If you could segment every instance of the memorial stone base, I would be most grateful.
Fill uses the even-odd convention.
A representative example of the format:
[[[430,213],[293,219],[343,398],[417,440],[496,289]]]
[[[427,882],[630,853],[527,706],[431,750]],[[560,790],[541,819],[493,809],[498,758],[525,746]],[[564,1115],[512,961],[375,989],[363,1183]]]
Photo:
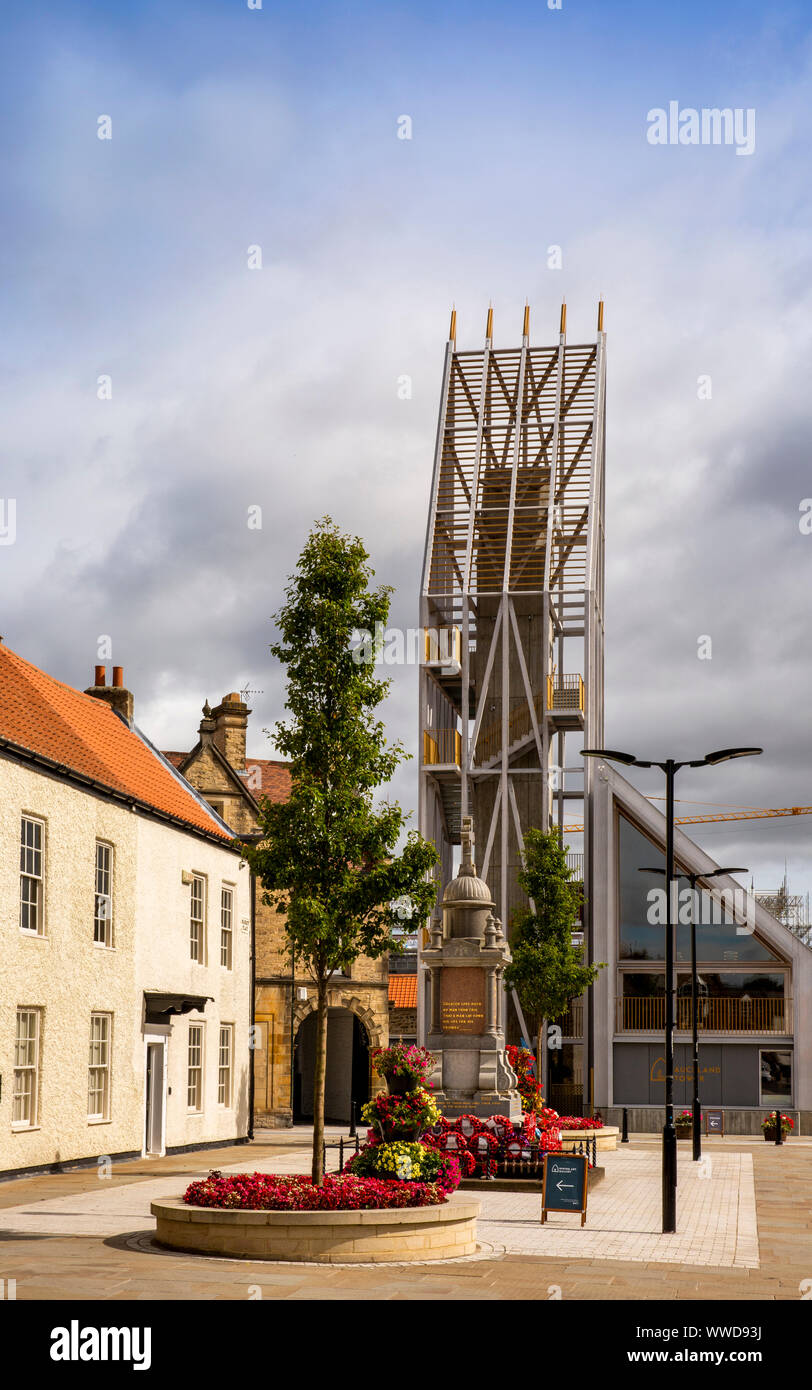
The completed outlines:
[[[481,1119],[498,1113],[518,1122],[522,1114],[516,1075],[506,1058],[504,1023],[505,998],[503,974],[511,956],[486,883],[477,877],[472,855],[472,821],[465,817],[462,832],[462,861],[457,876],[446,886],[442,906],[442,920],[433,921],[429,946],[423,950],[423,962],[429,972],[430,1004],[426,1046],[435,1056],[435,1068],[430,1079],[439,1108],[448,1119],[469,1113]]]

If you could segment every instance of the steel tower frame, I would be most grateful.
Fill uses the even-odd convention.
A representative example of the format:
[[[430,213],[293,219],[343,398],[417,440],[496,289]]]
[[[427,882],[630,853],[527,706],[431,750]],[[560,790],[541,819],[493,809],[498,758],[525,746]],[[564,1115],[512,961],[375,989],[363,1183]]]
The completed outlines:
[[[419,829],[440,851],[439,894],[453,875],[453,848],[460,842],[461,816],[473,814],[481,852],[476,856],[481,876],[488,881],[507,931],[511,910],[525,900],[515,880],[528,827],[557,828],[563,837],[565,803],[582,800],[584,816],[585,935],[589,959],[590,839],[591,759],[566,765],[566,732],[582,732],[585,747],[603,745],[605,342],[601,301],[595,343],[567,345],[566,306],[562,304],[557,344],[531,348],[526,306],[520,348],[493,348],[493,310],[488,311],[484,349],[457,351],[455,310],[446,346],[420,598],[423,643],[419,685]],[[418,1038],[424,1040],[428,982],[418,957]],[[580,641],[578,674],[563,671],[574,641]]]

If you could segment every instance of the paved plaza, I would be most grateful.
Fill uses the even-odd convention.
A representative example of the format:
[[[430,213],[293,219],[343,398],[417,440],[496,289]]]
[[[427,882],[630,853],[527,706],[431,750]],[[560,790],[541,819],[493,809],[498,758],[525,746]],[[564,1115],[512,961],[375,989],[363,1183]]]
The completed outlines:
[[[812,1278],[812,1143],[797,1139],[778,1149],[757,1139],[707,1140],[702,1164],[692,1164],[689,1145],[679,1145],[678,1234],[663,1237],[660,1226],[660,1154],[653,1136],[637,1136],[630,1145],[601,1155],[606,1177],[590,1194],[586,1227],[574,1216],[556,1212],[541,1226],[539,1193],[489,1192],[483,1193],[477,1256],[425,1266],[325,1267],[208,1258],[167,1252],[154,1245],[150,1202],[181,1192],[189,1181],[215,1166],[226,1172],[251,1171],[308,1172],[309,1156],[304,1133],[266,1132],[251,1145],[117,1165],[111,1177],[99,1179],[94,1169],[25,1178],[0,1184],[0,1277],[15,1279],[17,1299],[237,1299],[255,1297],[303,1299],[570,1298],[595,1299],[699,1298],[800,1299],[802,1281]]]

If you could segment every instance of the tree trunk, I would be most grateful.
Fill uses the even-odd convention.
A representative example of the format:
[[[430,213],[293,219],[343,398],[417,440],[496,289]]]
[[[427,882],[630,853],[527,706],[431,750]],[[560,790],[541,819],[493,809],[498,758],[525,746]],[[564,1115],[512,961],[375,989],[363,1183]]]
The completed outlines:
[[[317,1028],[314,1079],[313,1114],[314,1122],[312,1160],[312,1182],[317,1185],[321,1184],[324,1174],[323,1155],[324,1133],[324,1118],[327,1041],[327,985],[325,980],[320,979],[318,983],[317,1008]]]

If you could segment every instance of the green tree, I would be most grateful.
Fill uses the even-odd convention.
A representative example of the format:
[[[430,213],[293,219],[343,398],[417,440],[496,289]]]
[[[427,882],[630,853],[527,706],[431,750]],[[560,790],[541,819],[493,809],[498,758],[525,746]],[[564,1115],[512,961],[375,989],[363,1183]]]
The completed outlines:
[[[342,535],[328,517],[312,530],[286,592],[287,601],[276,617],[280,638],[269,650],[287,668],[286,721],[275,724],[274,737],[279,751],[290,760],[292,791],[287,803],[261,802],[260,841],[242,848],[263,889],[263,901],[285,915],[289,949],[315,982],[317,997],[317,1030],[314,1085],[313,1183],[322,1182],[328,985],[334,972],[347,973],[359,955],[375,958],[401,949],[392,930],[401,922],[391,907],[397,899],[410,898],[413,921],[425,920],[437,894],[429,875],[438,858],[435,848],[411,831],[399,856],[395,852],[406,818],[396,801],[374,805],[374,794],[407,756],[401,744],[386,744],[384,725],[374,716],[390,685],[376,678],[373,643],[353,649],[353,634],[382,632],[388,617],[391,588],[368,588],[373,574],[361,539]]]
[[[557,833],[531,829],[525,839],[524,866],[518,877],[521,886],[531,901],[531,906],[515,914],[511,942],[512,962],[504,973],[508,986],[516,989],[522,1007],[535,1024],[538,1035],[539,1081],[541,1076],[542,1035],[545,1020],[560,1017],[566,1010],[570,1001],[580,996],[595,979],[603,963],[588,966],[583,959],[583,948],[572,944],[571,935],[577,918],[582,895],[581,885],[571,881],[571,872],[566,861],[566,849],[559,845]]]

